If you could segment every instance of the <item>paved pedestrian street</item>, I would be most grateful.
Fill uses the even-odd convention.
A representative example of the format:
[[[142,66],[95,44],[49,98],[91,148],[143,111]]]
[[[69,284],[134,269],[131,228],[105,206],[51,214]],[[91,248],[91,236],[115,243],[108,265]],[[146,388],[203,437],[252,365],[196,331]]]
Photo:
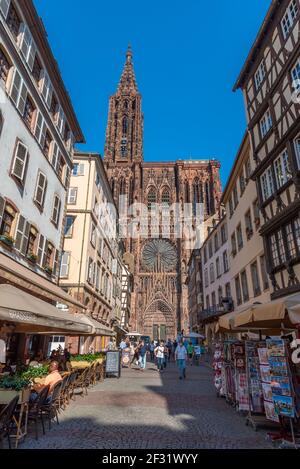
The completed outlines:
[[[212,371],[205,365],[187,368],[187,381],[180,381],[174,364],[170,365],[167,370],[160,374],[152,364],[147,364],[147,370],[143,372],[139,370],[123,370],[121,379],[111,378],[89,390],[88,396],[83,398],[79,396],[60,416],[60,425],[53,424],[51,431],[47,430],[46,436],[41,436],[36,442],[33,432],[19,448],[53,449],[57,448],[96,449],[164,449],[269,448],[270,444],[266,439],[266,434],[262,431],[257,432],[245,425],[245,418],[239,415],[221,398],[217,398],[212,381]]]

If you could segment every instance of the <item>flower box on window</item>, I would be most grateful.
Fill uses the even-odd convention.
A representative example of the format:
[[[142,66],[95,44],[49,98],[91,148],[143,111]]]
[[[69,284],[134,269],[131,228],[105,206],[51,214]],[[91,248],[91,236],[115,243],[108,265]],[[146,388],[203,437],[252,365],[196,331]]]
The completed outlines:
[[[52,275],[53,273],[53,268],[48,265],[47,264],[44,268],[44,270],[48,275]]]
[[[29,253],[27,254],[27,258],[32,264],[36,264],[37,262],[37,255],[36,255],[33,253]]]
[[[0,238],[0,242],[1,242],[6,245],[6,246],[11,247],[14,245],[15,240],[11,236],[5,235],[1,235]]]

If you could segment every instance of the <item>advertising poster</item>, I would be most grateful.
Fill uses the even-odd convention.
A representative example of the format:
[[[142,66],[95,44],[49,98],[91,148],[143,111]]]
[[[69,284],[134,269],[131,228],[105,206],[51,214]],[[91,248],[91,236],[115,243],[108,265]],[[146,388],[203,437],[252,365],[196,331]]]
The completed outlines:
[[[272,377],[271,386],[273,395],[280,396],[291,396],[292,394],[289,378],[287,377],[277,376],[279,377]]]
[[[268,383],[262,383],[263,394],[265,402],[266,401],[272,401],[273,395],[271,385]]]
[[[284,357],[277,357],[271,356],[273,357],[269,357],[270,372],[271,376],[288,376],[288,371],[286,358]]]
[[[274,338],[276,339],[269,339],[265,342],[267,342],[268,356],[271,357],[284,357],[285,355],[285,344],[284,340],[279,338]]]
[[[260,366],[261,380],[266,383],[271,383],[270,366],[268,365],[262,365]]]
[[[265,401],[264,403],[266,415],[267,419],[275,422],[279,422],[279,418],[275,411],[274,403],[271,401],[272,402]]]
[[[292,397],[284,396],[274,396],[273,394],[273,400],[276,414],[279,415],[286,417],[293,418],[295,417],[295,411],[294,407],[293,398]]]
[[[258,348],[259,363],[262,365],[267,365],[269,364],[268,357],[268,349],[266,348]]]

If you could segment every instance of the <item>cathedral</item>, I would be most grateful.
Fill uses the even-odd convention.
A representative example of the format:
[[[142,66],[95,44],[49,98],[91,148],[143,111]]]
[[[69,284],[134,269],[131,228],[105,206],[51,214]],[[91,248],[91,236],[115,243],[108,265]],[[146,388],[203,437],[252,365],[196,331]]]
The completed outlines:
[[[143,152],[143,138],[144,118],[142,110],[142,98],[139,92],[135,76],[131,48],[129,47],[126,56],[126,61],[116,93],[110,97],[108,121],[104,157],[104,161],[113,194],[120,214],[124,212],[123,200],[127,207],[139,207],[134,211],[141,216],[134,236],[128,232],[124,237],[126,249],[126,261],[131,265],[134,281],[131,310],[131,331],[135,330],[154,339],[176,338],[178,331],[184,330],[188,333],[188,295],[186,283],[188,262],[191,254],[191,247],[185,243],[182,234],[178,228],[181,222],[175,216],[176,207],[180,207],[183,215],[184,207],[192,207],[188,224],[194,228],[196,217],[196,207],[202,207],[203,222],[212,216],[218,209],[221,197],[220,164],[217,160],[178,160],[174,162],[145,162]],[[132,218],[134,210],[129,209],[125,217],[129,223]]]

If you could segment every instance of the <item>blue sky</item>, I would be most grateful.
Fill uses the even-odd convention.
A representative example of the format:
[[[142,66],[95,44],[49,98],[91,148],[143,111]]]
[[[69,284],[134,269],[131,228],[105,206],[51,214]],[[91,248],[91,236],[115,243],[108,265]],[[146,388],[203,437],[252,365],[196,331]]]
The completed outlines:
[[[222,162],[222,180],[225,184],[246,127],[245,111],[241,92],[233,93],[232,88],[269,7],[271,0],[216,0],[212,1],[196,0],[154,0],[150,1],[132,0],[35,0],[35,4],[44,22],[52,47],[71,97],[87,142],[83,149],[103,153],[109,96],[115,92],[123,68],[128,41],[132,44],[137,81],[143,97],[143,109],[145,117],[144,154],[146,161],[166,161],[189,158],[216,158]]]

